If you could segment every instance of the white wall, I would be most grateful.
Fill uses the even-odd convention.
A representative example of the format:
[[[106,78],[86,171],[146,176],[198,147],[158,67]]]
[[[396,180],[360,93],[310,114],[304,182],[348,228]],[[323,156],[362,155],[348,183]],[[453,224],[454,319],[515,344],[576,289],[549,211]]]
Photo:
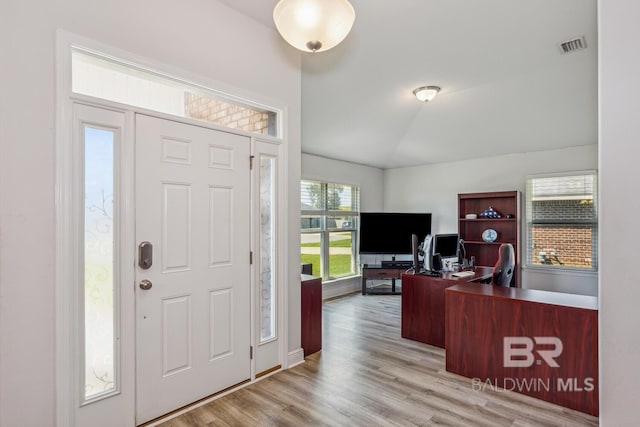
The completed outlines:
[[[389,169],[385,171],[384,188],[384,208],[388,211],[416,211],[420,210],[432,213],[432,233],[456,233],[458,213],[457,193],[520,190],[524,195],[525,185],[525,177],[530,174],[535,174],[597,168],[598,156],[596,144],[566,149],[518,154],[406,168]],[[595,274],[562,274],[528,270],[523,272],[522,287],[590,295],[597,295],[597,278]]]
[[[383,170],[378,168],[343,161],[335,160],[313,155],[303,153],[301,159],[301,173],[302,179],[311,180],[318,180],[343,184],[356,185],[360,187],[360,207],[361,211],[378,211],[383,209]]]
[[[640,210],[640,200],[638,196],[640,145],[640,121],[637,116],[640,109],[640,56],[636,41],[640,39],[640,3],[635,0],[608,0],[599,2],[600,116],[600,188],[601,192],[600,237],[600,327],[599,331],[600,389],[600,425],[607,427],[638,426],[638,398],[640,394],[640,287],[637,270],[640,253],[638,241],[640,226],[637,215]]]
[[[301,165],[301,173],[302,179],[315,180],[345,184],[358,185],[360,190],[361,211],[381,211],[383,207],[383,173],[382,169],[342,161],[334,160],[308,154],[302,154]],[[330,298],[359,290],[361,286],[360,276],[355,278],[343,279],[323,283],[323,298]],[[372,262],[364,259],[360,262]]]
[[[242,89],[243,95],[258,94],[288,105],[288,118],[286,159],[289,163],[289,183],[288,200],[299,201],[300,159],[300,56],[281,41],[275,32],[213,0],[114,0],[105,2],[78,0],[47,0],[31,1],[9,0],[3,2],[0,17],[0,56],[3,62],[0,71],[0,276],[0,425],[4,427],[23,426],[53,426],[55,421],[54,368],[54,225],[55,39],[56,29],[60,28],[225,84]],[[300,347],[300,327],[299,252],[289,250],[289,345],[290,351]],[[299,205],[293,202],[288,213],[288,246],[298,248]]]

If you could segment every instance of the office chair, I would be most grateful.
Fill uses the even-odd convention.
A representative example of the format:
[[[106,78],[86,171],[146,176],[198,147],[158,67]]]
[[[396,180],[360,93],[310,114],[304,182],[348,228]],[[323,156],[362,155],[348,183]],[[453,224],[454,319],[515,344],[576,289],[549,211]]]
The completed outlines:
[[[509,287],[510,285],[515,267],[515,252],[512,244],[506,243],[508,244],[502,244],[499,248],[499,257],[494,267],[491,284],[498,286]]]

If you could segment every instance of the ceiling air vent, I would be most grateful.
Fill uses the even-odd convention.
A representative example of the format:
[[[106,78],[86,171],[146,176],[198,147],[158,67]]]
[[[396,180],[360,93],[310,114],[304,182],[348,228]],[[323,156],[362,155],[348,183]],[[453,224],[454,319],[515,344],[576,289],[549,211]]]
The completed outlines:
[[[562,54],[567,54],[586,49],[586,45],[585,36],[580,37],[565,41],[559,44],[560,49]]]

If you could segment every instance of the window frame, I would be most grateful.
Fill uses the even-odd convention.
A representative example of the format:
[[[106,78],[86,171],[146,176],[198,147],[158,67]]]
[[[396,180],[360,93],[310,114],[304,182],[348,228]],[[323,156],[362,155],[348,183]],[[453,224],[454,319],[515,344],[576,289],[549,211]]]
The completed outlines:
[[[301,209],[301,218],[307,216],[320,217],[320,228],[299,229],[301,234],[320,234],[320,275],[323,281],[331,281],[344,279],[354,277],[360,274],[359,254],[358,247],[360,203],[360,186],[355,184],[350,184],[314,179],[306,179],[302,178],[300,183],[311,182],[320,184],[321,188],[321,209]],[[351,274],[347,274],[339,276],[330,276],[330,248],[329,244],[331,234],[340,231],[347,231],[351,233],[351,257],[352,261]],[[354,204],[358,210],[344,210],[328,209],[328,190],[331,185],[336,185],[350,187],[355,194],[357,199]],[[348,228],[329,227],[328,222],[329,219],[338,216],[349,216],[354,218],[354,222],[352,226]]]
[[[69,93],[76,98],[85,97],[99,99],[103,101],[125,105],[137,110],[147,110],[152,112],[194,121],[219,128],[226,131],[258,138],[280,140],[284,138],[284,109],[274,107],[265,103],[238,95],[236,89],[224,90],[221,86],[215,89],[213,85],[198,83],[196,79],[189,79],[184,72],[173,73],[163,71],[138,57],[133,60],[124,59],[132,55],[118,54],[112,55],[104,52],[108,49],[96,50],[79,43],[71,43],[69,47],[70,72]],[[112,93],[96,93],[95,87],[88,91],[77,83],[74,73],[82,68],[74,69],[84,62],[96,61],[96,68],[100,67],[99,63],[122,69],[124,73],[138,73],[138,77],[148,83],[154,82],[160,85],[183,91],[183,95],[189,94],[221,103],[228,103],[246,110],[268,114],[268,133],[264,134],[250,130],[243,130],[236,126],[223,124],[216,120],[207,120],[193,116],[187,113],[186,106],[182,105],[185,109],[181,115],[170,109],[147,105],[138,101],[131,102],[120,99]],[[102,66],[103,71],[109,69]]]
[[[561,272],[565,274],[592,275],[598,273],[598,266],[599,250],[598,246],[599,232],[599,202],[598,173],[597,169],[583,170],[527,175],[525,181],[524,220],[522,224],[525,244],[523,268],[533,271]],[[536,179],[569,177],[572,176],[593,176],[593,193],[592,195],[594,220],[589,222],[577,220],[574,222],[567,221],[561,223],[567,225],[592,225],[591,255],[591,267],[572,266],[545,264],[537,264],[532,262],[533,252],[533,242],[532,231],[533,221],[531,185],[531,181]]]
[[[123,243],[121,205],[123,192],[119,172],[122,167],[122,150],[125,127],[125,115],[121,113],[109,113],[86,106],[76,106],[78,134],[78,148],[82,153],[80,172],[83,178],[81,193],[84,201],[78,206],[79,230],[78,236],[82,236],[78,251],[82,253],[79,268],[78,286],[80,305],[79,310],[81,350],[79,380],[79,388],[82,392],[79,397],[81,407],[121,394],[121,361],[122,357],[120,345],[122,320],[120,295],[122,291],[121,247]],[[111,313],[113,317],[110,326],[112,334],[111,353],[113,360],[113,386],[105,391],[88,394],[86,390],[87,384],[86,372],[87,362],[87,342],[90,334],[87,333],[89,322],[86,315],[88,307],[87,296],[87,272],[88,267],[87,252],[87,209],[86,205],[88,184],[87,177],[88,163],[87,152],[92,141],[87,139],[87,129],[106,131],[112,133],[111,150],[112,157],[110,167],[112,190],[111,199],[113,204],[111,213],[112,219],[110,226],[112,233],[109,241],[112,252],[110,261],[111,273]],[[110,121],[108,115],[115,116]],[[121,123],[115,122],[121,117]]]

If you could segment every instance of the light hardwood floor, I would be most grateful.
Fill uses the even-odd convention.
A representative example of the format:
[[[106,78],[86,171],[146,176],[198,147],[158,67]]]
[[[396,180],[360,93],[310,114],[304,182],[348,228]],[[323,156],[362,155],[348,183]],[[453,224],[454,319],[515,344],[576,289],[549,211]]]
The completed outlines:
[[[220,426],[424,426],[432,425],[474,426],[598,426],[598,418],[508,391],[474,390],[470,379],[445,372],[444,349],[400,338],[400,296],[352,295],[324,303],[323,312],[323,350],[307,358],[305,363],[289,370],[281,372],[162,424],[163,427]]]

